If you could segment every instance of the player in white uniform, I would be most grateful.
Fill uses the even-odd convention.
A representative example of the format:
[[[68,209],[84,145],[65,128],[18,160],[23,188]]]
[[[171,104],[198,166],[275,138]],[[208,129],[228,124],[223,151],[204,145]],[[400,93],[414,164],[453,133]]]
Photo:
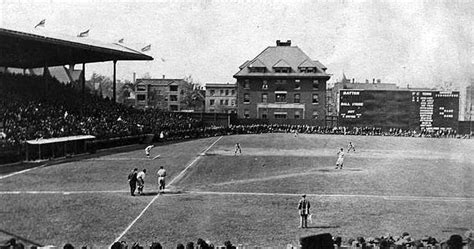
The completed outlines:
[[[155,146],[154,145],[150,145],[146,147],[145,150],[145,151],[147,158],[150,158],[150,153],[151,149]]]
[[[160,166],[160,168],[157,173],[158,177],[158,181],[159,189],[160,191],[165,189],[165,184],[166,170],[162,167],[164,166]]]
[[[355,146],[351,143],[353,142],[349,142],[347,153],[348,152],[349,153],[352,149],[355,153]]]
[[[140,172],[137,174],[138,195],[144,194],[143,193],[144,185],[144,181],[146,173],[146,169],[142,169],[144,170]]]
[[[340,151],[337,153],[338,157],[336,164],[336,169],[342,169],[344,160],[344,153],[343,148],[340,148]]]

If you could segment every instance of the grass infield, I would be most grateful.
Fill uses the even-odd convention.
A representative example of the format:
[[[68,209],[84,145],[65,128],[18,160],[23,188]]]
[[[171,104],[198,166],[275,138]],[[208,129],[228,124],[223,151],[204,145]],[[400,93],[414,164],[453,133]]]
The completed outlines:
[[[198,157],[200,158],[171,187],[172,191],[158,197],[125,234],[122,239],[130,242],[150,243],[157,240],[167,248],[202,238],[220,246],[226,239],[235,244],[258,246],[283,246],[289,243],[297,244],[299,236],[327,232],[344,238],[360,236],[379,236],[388,232],[397,235],[405,231],[416,237],[427,235],[443,238],[474,228],[474,187],[472,178],[474,165],[469,153],[474,152],[474,140],[323,135],[262,134],[223,137],[204,154],[200,154],[219,138],[215,137],[155,147],[149,160],[145,158],[144,150],[124,152],[38,168],[0,180],[0,233],[13,234],[43,245],[50,244],[61,246],[68,242],[76,246],[87,245],[102,248],[112,243],[156,196],[156,172],[161,165],[168,171],[168,183]],[[148,196],[130,197],[126,178],[130,170],[135,167],[148,169],[145,190]],[[302,193],[306,193],[311,202],[314,222],[309,229],[298,229],[297,203]],[[343,171],[334,169],[337,150],[342,146],[345,150],[350,140],[356,145],[356,152],[346,153]],[[241,145],[243,154],[234,156],[234,145],[238,141]]]

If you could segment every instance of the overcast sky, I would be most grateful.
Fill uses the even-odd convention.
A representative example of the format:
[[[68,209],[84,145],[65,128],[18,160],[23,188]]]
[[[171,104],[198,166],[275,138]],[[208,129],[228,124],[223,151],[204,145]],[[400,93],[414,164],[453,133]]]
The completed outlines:
[[[343,71],[349,77],[362,82],[366,79],[379,78],[384,82],[392,82],[402,86],[431,87],[443,82],[451,82],[459,89],[468,84],[473,76],[474,1],[360,1],[290,1],[250,0],[218,1],[212,0],[190,1],[37,1],[0,0],[0,27],[13,29],[30,30],[42,19],[46,19],[45,30],[53,32],[72,35],[90,29],[89,38],[106,42],[117,42],[121,37],[128,46],[139,48],[152,44],[152,49],[147,53],[156,59],[150,62],[117,62],[118,79],[131,79],[134,71],[139,78],[147,72],[153,77],[181,78],[190,75],[199,82],[235,82],[233,76],[244,61],[252,59],[268,46],[274,46],[276,40],[291,40],[293,45],[298,46],[312,58],[321,61],[333,75],[330,82],[341,79]],[[112,62],[106,63],[87,64],[87,77],[94,72],[112,76]]]

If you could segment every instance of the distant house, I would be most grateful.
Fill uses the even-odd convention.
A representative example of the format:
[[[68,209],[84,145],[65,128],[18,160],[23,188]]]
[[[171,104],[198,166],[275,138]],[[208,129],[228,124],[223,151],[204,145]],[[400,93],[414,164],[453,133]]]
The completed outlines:
[[[187,83],[182,79],[167,79],[163,77],[162,79],[137,79],[135,86],[135,103],[134,107],[142,109],[145,108],[154,108],[163,110],[168,111],[180,111],[184,109],[182,101],[184,97],[186,89],[185,87]]]
[[[205,112],[230,113],[236,113],[237,111],[236,98],[237,100],[236,93],[236,84],[222,83],[206,83],[205,98]]]
[[[325,119],[326,83],[331,77],[326,71],[326,67],[318,61],[311,58],[307,55],[297,46],[291,46],[291,41],[281,42],[278,40],[275,46],[269,46],[254,58],[245,62],[239,68],[240,70],[234,76],[237,80],[237,95],[238,117],[243,118],[258,119],[279,120],[279,122],[285,122],[290,119],[295,120],[306,120],[315,123],[323,123]]]

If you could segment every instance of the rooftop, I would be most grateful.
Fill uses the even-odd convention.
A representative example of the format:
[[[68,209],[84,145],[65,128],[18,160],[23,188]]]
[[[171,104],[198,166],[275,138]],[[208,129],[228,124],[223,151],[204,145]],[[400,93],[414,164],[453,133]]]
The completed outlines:
[[[325,72],[326,68],[323,64],[316,60],[313,60],[306,55],[298,46],[291,46],[291,40],[286,42],[279,42],[279,46],[270,46],[263,50],[261,53],[251,60],[247,61],[240,66],[240,71],[235,74],[234,77],[249,76],[280,76],[311,77],[319,76],[328,78],[331,76]],[[306,73],[301,73],[299,70],[300,65],[308,65],[308,67],[316,67],[318,72]],[[275,73],[274,67],[291,67],[291,73]],[[249,68],[257,66],[266,68],[265,72],[250,72]]]

